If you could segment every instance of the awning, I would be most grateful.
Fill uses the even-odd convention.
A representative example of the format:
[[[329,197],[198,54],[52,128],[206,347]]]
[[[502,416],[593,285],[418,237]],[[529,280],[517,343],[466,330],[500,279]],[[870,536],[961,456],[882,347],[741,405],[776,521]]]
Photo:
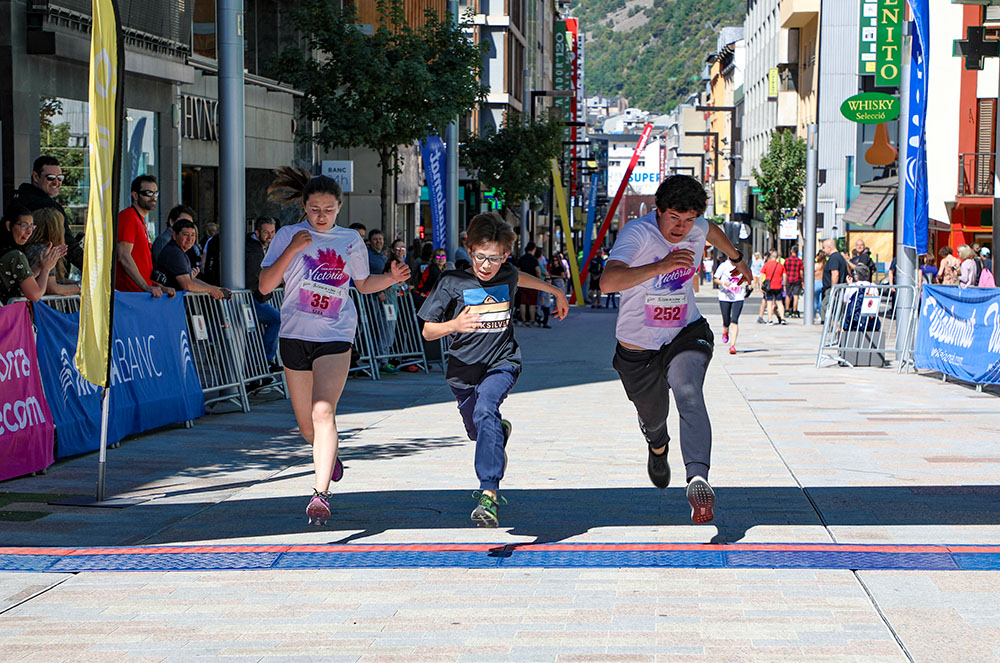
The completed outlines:
[[[853,202],[843,218],[843,222],[873,227],[890,203],[895,200],[897,193],[898,180],[897,176],[893,176],[861,184],[860,193]]]

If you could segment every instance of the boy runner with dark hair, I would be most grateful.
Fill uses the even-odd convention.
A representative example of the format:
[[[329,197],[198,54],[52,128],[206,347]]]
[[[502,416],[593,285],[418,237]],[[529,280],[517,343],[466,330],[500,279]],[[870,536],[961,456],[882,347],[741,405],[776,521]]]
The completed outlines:
[[[695,524],[712,521],[715,495],[707,480],[711,451],[711,427],[703,396],[703,382],[712,355],[714,338],[707,322],[698,311],[693,288],[696,275],[695,257],[703,256],[706,242],[723,252],[734,265],[733,276],[739,275],[740,282],[751,282],[751,273],[739,251],[729,242],[720,226],[703,219],[707,199],[703,185],[690,176],[681,175],[665,178],[656,191],[656,208],[648,214],[627,224],[616,239],[600,282],[603,292],[622,292],[616,328],[617,345],[613,363],[638,414],[639,426],[649,446],[647,470],[652,483],[663,490],[670,482],[670,469],[667,461],[669,393],[672,389],[680,420],[681,449],[686,468],[687,494]]]
[[[511,423],[501,418],[499,408],[518,378],[521,366],[520,352],[514,337],[511,314],[516,288],[527,288],[551,293],[556,299],[556,318],[562,320],[568,312],[568,302],[564,293],[534,276],[519,271],[507,261],[516,236],[511,226],[494,213],[483,213],[473,218],[467,230],[466,244],[472,263],[468,269],[447,271],[439,279],[418,313],[424,324],[423,337],[430,342],[452,334],[446,379],[455,396],[469,438],[476,442],[475,467],[480,484],[479,502],[470,517],[480,527],[498,527],[498,489],[506,467],[505,444],[511,433]]]

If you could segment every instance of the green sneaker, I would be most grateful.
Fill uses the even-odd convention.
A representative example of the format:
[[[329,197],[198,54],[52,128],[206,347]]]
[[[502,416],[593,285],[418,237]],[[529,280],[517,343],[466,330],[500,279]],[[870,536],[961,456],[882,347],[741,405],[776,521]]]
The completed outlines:
[[[495,528],[499,526],[498,512],[499,500],[506,504],[505,498],[495,499],[486,493],[481,491],[473,492],[473,497],[478,499],[479,503],[471,514],[471,519],[480,527]]]

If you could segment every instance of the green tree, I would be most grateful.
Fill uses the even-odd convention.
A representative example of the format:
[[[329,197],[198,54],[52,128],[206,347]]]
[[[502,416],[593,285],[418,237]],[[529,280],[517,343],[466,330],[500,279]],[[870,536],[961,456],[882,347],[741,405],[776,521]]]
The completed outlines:
[[[462,149],[462,162],[468,168],[477,172],[477,178],[485,187],[499,189],[504,207],[512,207],[524,201],[539,197],[547,190],[551,173],[550,160],[558,157],[562,147],[563,123],[556,117],[548,117],[525,124],[520,113],[510,112],[506,116],[500,130],[495,132],[491,130],[477,138],[466,142]]]
[[[304,0],[295,18],[303,35],[308,49],[287,48],[278,59],[278,69],[285,80],[304,93],[300,112],[305,119],[318,124],[318,131],[304,135],[326,148],[368,147],[378,154],[381,171],[381,226],[386,236],[392,238],[394,220],[391,211],[391,179],[398,171],[398,145],[408,145],[444,127],[457,117],[471,111],[487,92],[480,82],[482,50],[466,36],[467,23],[459,24],[428,9],[423,26],[414,27],[407,24],[402,0],[378,0],[379,24],[372,34],[365,34],[358,25],[355,4],[349,3],[340,11],[328,0]]]
[[[771,134],[768,151],[761,159],[759,168],[754,168],[752,173],[760,190],[760,205],[765,211],[765,220],[770,232],[776,232],[782,208],[798,208],[804,193],[806,174],[806,142],[791,131],[776,130]]]

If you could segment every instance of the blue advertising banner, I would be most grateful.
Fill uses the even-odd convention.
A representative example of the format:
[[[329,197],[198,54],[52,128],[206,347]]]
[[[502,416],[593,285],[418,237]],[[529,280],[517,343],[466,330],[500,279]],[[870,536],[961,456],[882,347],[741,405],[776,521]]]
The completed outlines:
[[[115,294],[114,338],[111,350],[111,393],[108,435],[108,443],[112,444],[127,436],[170,424],[191,420],[206,414],[202,390],[192,359],[182,297],[154,299],[143,293],[119,293]],[[98,449],[100,429],[100,389],[83,379],[72,361],[76,351],[79,315],[60,313],[40,303],[36,308],[37,343],[42,380],[56,425],[57,458]]]
[[[35,305],[36,343],[39,353],[40,372],[51,411],[57,427],[56,458],[70,456],[98,449],[100,429],[100,398],[101,388],[84,379],[74,363],[78,337],[79,313],[65,314],[56,311],[42,301]]]
[[[445,206],[446,202],[445,183],[446,152],[444,143],[439,136],[431,135],[421,141],[421,152],[429,198],[432,224],[432,241],[434,249],[442,248],[447,246],[447,235]]]
[[[960,288],[953,286],[938,286],[924,285],[921,297],[921,309],[914,350],[915,365],[919,369],[935,370],[961,380],[977,384],[1000,384],[1000,289],[988,288]]]
[[[909,86],[909,116],[906,120],[906,135],[907,145],[904,184],[904,213],[903,246],[914,248],[919,256],[928,252],[929,224],[926,130],[929,64],[929,0],[909,0],[910,11],[913,18],[914,34],[911,51],[912,55]]]

